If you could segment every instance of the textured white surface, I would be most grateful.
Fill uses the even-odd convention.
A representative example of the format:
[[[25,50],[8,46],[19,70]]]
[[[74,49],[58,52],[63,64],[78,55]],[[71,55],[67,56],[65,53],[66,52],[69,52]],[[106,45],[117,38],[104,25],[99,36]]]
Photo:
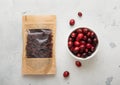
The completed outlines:
[[[120,47],[120,37],[119,39],[120,33],[120,0],[62,0],[8,0],[0,0],[0,85],[120,85],[120,51],[119,53]],[[56,75],[52,76],[22,76],[21,74],[22,44],[22,22],[21,17],[25,14],[55,14],[57,17],[57,25],[56,46],[56,61],[57,71]],[[66,42],[67,34],[73,27],[84,26],[89,27],[96,31],[98,34],[100,38],[100,47],[99,51],[96,56],[90,60],[83,62],[82,63],[83,66],[81,68],[77,68],[74,64],[75,59],[72,58],[68,53],[65,46],[66,46]],[[71,18],[75,18],[76,22],[75,26],[71,27],[70,27],[68,23]],[[70,77],[66,79],[64,79],[62,75],[65,70],[68,70],[70,73]],[[78,10],[83,12],[83,17],[81,18],[80,19],[77,15]]]

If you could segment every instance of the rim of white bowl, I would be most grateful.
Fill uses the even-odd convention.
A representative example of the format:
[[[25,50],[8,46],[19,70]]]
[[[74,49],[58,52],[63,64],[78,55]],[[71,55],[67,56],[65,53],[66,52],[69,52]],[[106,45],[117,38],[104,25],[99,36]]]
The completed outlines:
[[[67,37],[67,49],[70,55],[74,58],[78,60],[86,60],[90,59],[95,56],[99,49],[99,46],[100,42],[99,37],[96,32],[92,29],[88,27],[76,27],[71,30],[70,31]],[[68,39],[70,35],[74,30],[78,29],[79,28],[87,28],[93,31],[96,35],[98,40],[98,44],[95,51],[89,56],[85,58],[80,58],[76,56],[72,53],[68,47]]]

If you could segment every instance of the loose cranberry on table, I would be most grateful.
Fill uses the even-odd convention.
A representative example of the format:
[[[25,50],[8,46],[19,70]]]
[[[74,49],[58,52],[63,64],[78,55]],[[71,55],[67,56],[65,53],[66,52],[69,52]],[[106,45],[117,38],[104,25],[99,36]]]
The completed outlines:
[[[72,27],[75,23],[75,20],[73,19],[72,18],[69,22],[69,23]]]
[[[66,70],[63,74],[63,75],[65,78],[69,76],[69,72],[67,71]]]
[[[78,12],[78,16],[81,17],[82,17],[82,12]]]
[[[81,65],[82,65],[80,61],[75,61],[75,63],[77,67],[81,67]]]
[[[97,47],[98,43],[98,39],[95,33],[96,32],[94,32],[88,28],[82,27],[84,28],[78,28],[71,33],[68,39],[68,45],[69,49],[72,53],[73,54],[77,57],[84,58],[88,57],[93,53],[94,53]]]

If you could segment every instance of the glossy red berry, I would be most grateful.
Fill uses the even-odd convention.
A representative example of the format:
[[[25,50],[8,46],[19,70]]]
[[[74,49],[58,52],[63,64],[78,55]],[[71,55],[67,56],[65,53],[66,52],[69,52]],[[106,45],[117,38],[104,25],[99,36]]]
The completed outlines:
[[[92,32],[88,32],[87,35],[87,37],[90,37],[91,33]]]
[[[75,63],[77,67],[81,67],[81,65],[82,65],[80,61],[75,61]]]
[[[76,40],[78,40],[78,41],[82,39],[84,35],[81,33],[80,32],[77,36]]]
[[[87,34],[88,30],[88,28],[83,28],[83,33],[86,34]]]
[[[87,41],[89,43],[93,42],[92,41],[91,38],[88,38]]]
[[[70,41],[69,40],[68,45],[69,48],[72,47],[73,43],[74,42]]]
[[[84,36],[83,39],[85,42],[87,40],[87,36]]]
[[[79,28],[75,31],[78,33],[82,33],[82,29]]]
[[[75,46],[79,46],[81,44],[77,41],[75,41],[74,44]]]
[[[86,45],[86,42],[84,41],[80,41],[80,45]]]
[[[92,46],[90,43],[87,43],[86,46],[86,48],[90,49]]]
[[[81,57],[81,54],[79,53],[78,52],[77,57]]]
[[[63,74],[63,75],[65,78],[69,76],[69,72],[67,71],[66,70]]]
[[[85,49],[85,45],[81,45],[79,49],[79,52],[82,53],[83,53]]]
[[[78,16],[81,17],[82,17],[82,12],[78,12]]]
[[[87,53],[83,53],[81,56],[82,58],[86,58],[87,57]]]
[[[95,37],[95,33],[93,32],[92,31],[90,35],[92,39],[93,38]]]
[[[75,23],[75,20],[73,19],[72,18],[69,22],[69,23],[72,27]]]
[[[85,52],[87,53],[89,51],[86,47]]]
[[[79,49],[79,47],[75,47],[73,51],[75,52],[73,53],[78,53]]]
[[[71,36],[68,40],[68,41],[72,41],[72,40]]]
[[[90,50],[92,51],[90,52],[94,52],[95,51],[95,47],[92,46]]]
[[[76,33],[72,32],[74,33],[71,33],[71,37],[74,38],[76,37]]]

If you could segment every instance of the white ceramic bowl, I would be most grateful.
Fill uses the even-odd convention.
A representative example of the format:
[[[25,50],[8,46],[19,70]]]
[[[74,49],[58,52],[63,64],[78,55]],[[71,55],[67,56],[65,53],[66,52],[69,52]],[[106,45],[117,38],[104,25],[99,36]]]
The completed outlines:
[[[74,58],[78,60],[86,60],[90,59],[95,56],[98,51],[99,47],[99,42],[100,44],[99,38],[96,32],[93,30],[87,27],[77,27],[75,28],[69,32],[67,39],[67,49],[70,55]],[[74,30],[78,29],[79,28],[87,28],[93,31],[96,35],[98,40],[98,44],[95,51],[89,56],[85,58],[81,58],[76,56],[72,53],[68,47],[68,39],[70,35]]]

